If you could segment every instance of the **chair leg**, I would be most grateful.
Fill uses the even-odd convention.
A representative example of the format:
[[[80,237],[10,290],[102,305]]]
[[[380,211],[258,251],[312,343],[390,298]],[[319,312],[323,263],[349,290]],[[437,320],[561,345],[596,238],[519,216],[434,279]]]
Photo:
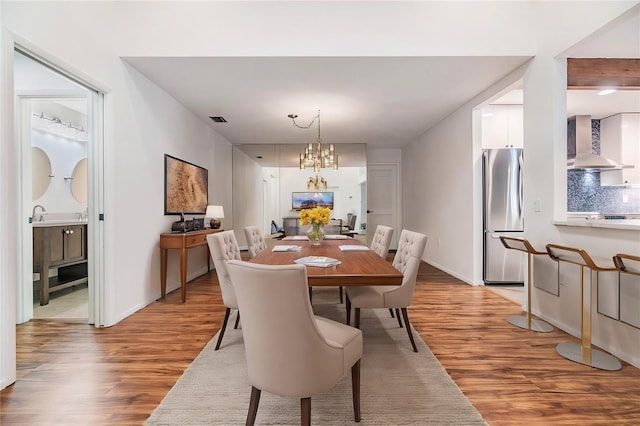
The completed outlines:
[[[361,360],[358,360],[352,367],[351,371],[352,377],[352,391],[354,412],[354,416],[355,422],[361,422],[360,397],[360,370]]]
[[[311,399],[312,398],[309,397],[305,398],[301,398],[301,426],[310,426],[311,422]]]
[[[360,308],[355,308],[355,313],[354,326],[359,329],[360,323]]]
[[[309,287],[308,292],[309,290],[309,298],[311,304],[312,302],[312,287]]]
[[[235,322],[234,329],[237,329],[239,324],[240,317],[240,313],[238,310],[236,320]]]
[[[350,325],[351,309],[351,303],[347,293],[346,298],[346,325]]]
[[[224,334],[228,320],[230,313],[230,308],[226,308],[225,313],[224,320],[223,318],[223,323],[218,339],[214,350],[218,350],[221,344]]]
[[[339,291],[340,303],[343,303],[343,287],[341,286],[339,286]]]
[[[389,308],[389,312],[391,317],[394,318],[394,312],[392,308]]]
[[[403,327],[401,319],[400,309],[396,308],[395,311],[396,311],[396,315],[400,329],[401,328]]]
[[[261,392],[261,390],[253,386],[252,387],[250,401],[249,410],[246,421],[246,426],[253,426],[255,423],[258,408]]]
[[[412,345],[413,349],[414,352],[418,352],[412,333],[409,320],[408,317],[407,308],[401,308],[402,313],[409,338]]]

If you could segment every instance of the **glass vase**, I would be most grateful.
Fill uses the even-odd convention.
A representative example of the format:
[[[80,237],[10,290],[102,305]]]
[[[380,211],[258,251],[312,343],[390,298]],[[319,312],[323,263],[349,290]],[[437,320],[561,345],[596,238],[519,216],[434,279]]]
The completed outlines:
[[[325,232],[321,224],[312,224],[308,230],[306,234],[308,238],[311,242],[313,246],[320,246],[322,241],[325,237]]]

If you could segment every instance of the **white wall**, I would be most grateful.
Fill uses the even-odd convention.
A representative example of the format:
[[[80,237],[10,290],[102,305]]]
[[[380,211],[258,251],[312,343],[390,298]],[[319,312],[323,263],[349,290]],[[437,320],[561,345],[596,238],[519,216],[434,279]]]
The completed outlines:
[[[235,235],[240,247],[247,247],[244,231],[245,226],[257,226],[263,223],[264,209],[263,199],[264,200],[263,170],[261,166],[239,149],[233,148],[233,190],[234,220],[233,220]]]
[[[474,186],[471,132],[471,108],[466,107],[444,120],[417,141],[403,150],[402,184],[403,192],[403,224],[406,228],[426,234],[428,238],[425,259],[433,265],[467,282],[472,282],[473,250],[471,236],[473,232],[473,190]]]

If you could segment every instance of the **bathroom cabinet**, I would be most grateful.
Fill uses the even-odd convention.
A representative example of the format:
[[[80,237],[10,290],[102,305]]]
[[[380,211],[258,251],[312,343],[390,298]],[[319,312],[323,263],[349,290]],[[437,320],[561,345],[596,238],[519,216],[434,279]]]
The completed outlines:
[[[87,283],[88,279],[87,270],[87,224],[82,224],[61,226],[41,226],[33,228],[33,271],[39,273],[39,283],[40,305],[46,305],[49,301],[49,293],[80,284]],[[50,276],[50,270],[58,269],[58,275]]]

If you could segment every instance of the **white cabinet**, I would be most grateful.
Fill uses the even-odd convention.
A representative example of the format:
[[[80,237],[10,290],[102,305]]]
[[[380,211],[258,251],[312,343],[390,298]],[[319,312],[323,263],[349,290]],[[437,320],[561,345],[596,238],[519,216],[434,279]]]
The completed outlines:
[[[601,185],[605,186],[612,185],[635,184],[640,184],[640,113],[622,113],[600,120],[601,132],[601,155],[621,163],[626,166],[634,166],[632,167],[626,167],[620,170],[601,171]]]
[[[509,147],[523,148],[523,110],[522,105],[492,105],[483,108],[481,113],[482,119],[482,149]]]

